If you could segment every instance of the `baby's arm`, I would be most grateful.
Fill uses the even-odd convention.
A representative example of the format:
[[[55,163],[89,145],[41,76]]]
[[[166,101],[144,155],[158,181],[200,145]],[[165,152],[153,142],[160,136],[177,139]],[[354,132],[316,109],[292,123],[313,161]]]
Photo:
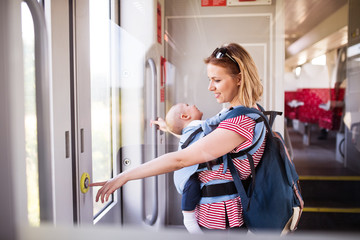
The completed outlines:
[[[167,127],[165,120],[159,117],[157,120],[151,120],[150,122],[150,126],[154,125],[153,124],[158,126],[159,129],[164,132],[168,132],[175,136],[175,137],[179,138],[182,136],[177,134],[176,134],[170,131]]]
[[[157,120],[151,120],[150,122],[150,126],[154,125],[153,124],[158,126],[159,129],[164,132],[168,132],[167,126],[165,120],[159,117]]]

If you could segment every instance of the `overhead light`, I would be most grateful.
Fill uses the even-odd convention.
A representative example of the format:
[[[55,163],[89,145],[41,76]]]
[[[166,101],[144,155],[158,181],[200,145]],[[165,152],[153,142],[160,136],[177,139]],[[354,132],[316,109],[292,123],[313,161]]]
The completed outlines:
[[[295,68],[295,73],[296,77],[299,77],[301,72],[301,67],[299,66]]]
[[[300,66],[306,63],[308,58],[308,57],[306,52],[302,52],[299,56],[297,61],[297,65]]]
[[[324,54],[311,60],[311,64],[316,65],[324,65],[322,66],[326,65],[326,55]]]

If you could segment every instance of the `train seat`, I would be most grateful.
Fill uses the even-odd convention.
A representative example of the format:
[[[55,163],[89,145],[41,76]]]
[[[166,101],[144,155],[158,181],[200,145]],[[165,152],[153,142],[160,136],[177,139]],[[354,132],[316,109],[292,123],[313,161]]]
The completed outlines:
[[[342,113],[342,103],[344,99],[344,95],[345,91],[343,88],[336,89],[332,88],[331,89],[325,88],[303,88],[296,91],[289,91],[285,92],[285,117],[291,119],[297,119],[302,122],[308,124],[317,124],[320,128],[324,128],[330,130],[335,130],[339,129]]]
[[[296,100],[296,96],[297,92],[295,91],[286,91],[284,96],[285,104],[284,109],[285,117],[289,119],[297,119],[298,115],[297,113],[298,101]]]
[[[336,89],[332,88],[331,90],[330,88],[330,100],[325,104],[326,108],[324,106],[324,113],[319,119],[319,123],[318,123],[321,128],[324,128],[330,130],[338,130],[340,126],[342,116],[343,112],[343,105],[345,90],[344,88],[340,88]]]

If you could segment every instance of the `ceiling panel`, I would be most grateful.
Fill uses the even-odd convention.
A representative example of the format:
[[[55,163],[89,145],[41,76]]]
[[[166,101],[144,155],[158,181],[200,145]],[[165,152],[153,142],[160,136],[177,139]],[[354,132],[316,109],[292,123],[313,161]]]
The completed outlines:
[[[337,11],[342,7],[347,4],[348,0],[285,0],[285,45],[286,49],[292,44],[314,29],[315,27]],[[300,61],[299,58],[306,56],[308,59],[319,54],[321,51],[321,54],[325,53],[327,50],[337,48],[347,43],[347,29],[343,28],[337,32],[335,32],[302,52],[292,56],[286,55],[286,67],[293,67]]]

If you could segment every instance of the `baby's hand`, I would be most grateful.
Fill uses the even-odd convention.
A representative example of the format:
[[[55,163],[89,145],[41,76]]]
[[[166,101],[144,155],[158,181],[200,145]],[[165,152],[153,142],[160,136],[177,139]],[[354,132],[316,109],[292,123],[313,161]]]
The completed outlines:
[[[157,120],[151,120],[150,122],[150,126],[154,125],[153,124],[158,126],[159,129],[164,132],[168,132],[167,127],[165,120],[163,120],[163,119],[159,117]]]

